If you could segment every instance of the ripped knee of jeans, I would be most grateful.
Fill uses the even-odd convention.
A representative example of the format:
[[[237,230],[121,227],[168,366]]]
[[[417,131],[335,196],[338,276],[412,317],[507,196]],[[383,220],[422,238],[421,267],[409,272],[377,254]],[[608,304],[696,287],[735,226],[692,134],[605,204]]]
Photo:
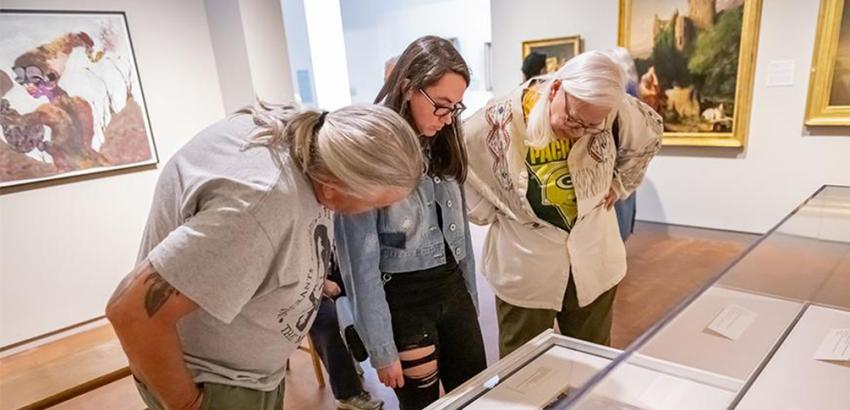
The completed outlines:
[[[426,388],[434,385],[439,379],[436,350],[435,346],[431,345],[427,346],[413,348],[399,352],[399,359],[400,359],[405,382],[415,387],[422,388]]]

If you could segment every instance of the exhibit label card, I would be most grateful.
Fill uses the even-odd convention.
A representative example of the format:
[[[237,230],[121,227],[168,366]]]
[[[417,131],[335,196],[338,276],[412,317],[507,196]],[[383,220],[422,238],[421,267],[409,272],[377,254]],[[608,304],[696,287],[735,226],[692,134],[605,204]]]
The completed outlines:
[[[708,326],[707,329],[733,341],[738,339],[755,320],[758,315],[754,312],[736,304],[729,304],[722,310]]]
[[[815,360],[842,361],[850,360],[850,328],[832,328],[827,334],[814,356]]]
[[[795,60],[777,60],[775,61],[770,61],[768,65],[768,74],[767,87],[776,87],[793,86],[794,82],[795,68]]]

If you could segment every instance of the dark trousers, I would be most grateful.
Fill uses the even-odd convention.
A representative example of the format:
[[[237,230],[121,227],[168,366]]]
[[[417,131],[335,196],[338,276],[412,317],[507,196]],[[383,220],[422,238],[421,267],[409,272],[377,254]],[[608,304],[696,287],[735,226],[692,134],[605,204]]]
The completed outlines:
[[[424,276],[417,273],[393,275],[393,279],[384,286],[390,309],[395,342],[399,352],[425,347],[434,346],[434,355],[413,363],[402,362],[402,368],[414,367],[437,359],[437,376],[445,391],[449,392],[486,368],[486,360],[482,336],[475,307],[458,270],[450,276],[428,274]],[[439,382],[405,377],[404,387],[395,390],[402,410],[416,410],[424,408],[439,398]]]
[[[583,340],[604,345],[610,345],[610,334],[613,318],[613,304],[617,286],[605,292],[588,305],[583,307],[578,306],[577,296],[572,274],[566,290],[561,311],[542,309],[527,308],[513,305],[496,297],[496,306],[499,329],[499,339],[500,357],[504,357],[546,330],[552,328],[556,319],[561,334]]]
[[[330,383],[334,397],[338,400],[345,400],[358,394],[363,390],[361,381],[353,363],[353,359],[341,336],[334,301],[328,298],[323,297],[314,322],[309,332],[314,346],[329,375]]]

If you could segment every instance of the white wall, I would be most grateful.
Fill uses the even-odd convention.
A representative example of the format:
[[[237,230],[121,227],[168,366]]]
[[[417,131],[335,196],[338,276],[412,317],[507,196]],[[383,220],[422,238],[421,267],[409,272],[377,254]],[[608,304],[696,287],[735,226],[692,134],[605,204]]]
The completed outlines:
[[[651,165],[646,180],[638,191],[638,218],[644,220],[753,232],[765,232],[820,186],[827,183],[850,185],[850,128],[807,129],[803,124],[818,9],[816,1],[766,0],[763,4],[749,139],[745,150],[685,148],[664,148]],[[616,46],[619,1],[542,0],[523,2],[491,0],[495,85],[496,94],[504,94],[519,82],[520,51],[523,40],[579,34],[585,39],[585,50]],[[792,87],[770,88],[766,86],[768,63],[774,60],[793,60],[797,65]]]
[[[293,82],[290,72],[290,67],[285,32],[283,24],[282,7],[280,0],[239,0],[242,25],[245,38],[245,45],[251,69],[253,88],[258,98],[267,101],[278,103],[292,102],[293,96]],[[219,50],[220,45],[214,42],[213,46]],[[228,77],[223,82],[229,81]]]
[[[102,315],[108,297],[121,278],[132,269],[158,171],[144,171],[7,194],[0,197],[0,346],[8,344]],[[70,10],[117,10],[126,12],[153,132],[161,163],[167,161],[177,149],[203,127],[223,117],[224,112],[203,0],[149,0],[145,1],[117,0],[3,0],[3,8]]]
[[[256,97],[251,80],[251,71],[242,20],[239,1],[229,0],[205,0],[204,2],[212,41],[215,60],[215,65],[219,78],[219,86],[221,90],[224,107],[226,112],[233,112],[254,101]]]
[[[304,0],[281,0],[283,10],[283,14],[291,72],[295,89],[296,98],[304,104],[316,106],[315,80],[313,74],[312,59],[307,28],[306,15],[304,5]],[[306,72],[307,78],[298,78],[299,71]]]
[[[321,107],[328,110],[335,110],[350,105],[349,83],[345,45],[343,34],[340,0],[310,0],[304,3],[304,11],[310,48],[311,64],[317,103]]]
[[[253,104],[257,99],[275,103],[291,102],[293,98],[293,89],[280,0],[204,0],[205,5],[224,104],[226,112],[231,113],[247,105]]]
[[[504,95],[522,82],[522,41],[578,35],[582,37],[585,50],[616,47],[617,34],[618,0],[597,0],[593,1],[573,0],[533,0],[522,2],[507,0],[491,0],[493,56],[494,94],[498,96]]]
[[[416,38],[430,34],[448,38],[457,37],[460,42],[460,51],[472,71],[472,82],[464,97],[464,102],[471,112],[485,103],[491,94],[485,90],[484,72],[485,62],[485,43],[490,41],[490,17],[488,0],[343,0],[341,4],[352,102],[372,102],[383,83],[384,63],[390,58],[398,55]]]

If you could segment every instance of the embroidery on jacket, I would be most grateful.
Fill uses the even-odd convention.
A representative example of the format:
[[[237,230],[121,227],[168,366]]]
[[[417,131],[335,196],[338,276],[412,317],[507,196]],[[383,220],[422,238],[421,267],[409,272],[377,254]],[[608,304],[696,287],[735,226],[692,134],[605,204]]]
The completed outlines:
[[[505,157],[510,143],[510,135],[507,129],[512,120],[512,113],[510,107],[510,101],[499,104],[495,104],[487,109],[486,119],[490,128],[486,141],[488,149],[493,158],[493,171],[497,181],[504,191],[511,191],[513,188],[508,168],[508,164]]]
[[[662,134],[664,130],[663,125],[663,119],[659,114],[646,104],[636,99],[632,99],[634,100],[630,100],[632,104],[636,105],[638,109],[641,113],[648,126],[652,131],[658,135]]]
[[[617,167],[619,171],[619,175],[624,188],[630,191],[636,189],[643,179],[645,173],[651,160],[655,155],[661,146],[661,139],[656,139],[640,150],[622,149],[618,152]]]
[[[573,183],[577,197],[584,198],[590,198],[600,194],[607,190],[612,174],[613,176],[616,152],[614,147],[612,135],[610,131],[604,131],[585,138],[590,138],[587,147],[587,153],[595,162],[595,164],[578,169],[571,170]]]
[[[605,152],[610,149],[609,145],[610,136],[610,132],[604,131],[595,134],[591,136],[591,140],[588,145],[588,151],[590,155],[598,164],[605,160]]]
[[[572,170],[572,178],[577,198],[590,198],[602,193],[608,188],[613,170],[613,161],[603,161],[588,167],[576,170]]]
[[[634,190],[642,181],[649,164],[652,159],[660,149],[662,144],[661,136],[664,130],[662,117],[650,107],[646,104],[636,99],[629,99],[630,103],[634,105],[640,113],[647,127],[658,138],[655,138],[641,149],[632,149],[621,147],[617,154],[617,163],[616,165],[621,182],[626,190]]]

